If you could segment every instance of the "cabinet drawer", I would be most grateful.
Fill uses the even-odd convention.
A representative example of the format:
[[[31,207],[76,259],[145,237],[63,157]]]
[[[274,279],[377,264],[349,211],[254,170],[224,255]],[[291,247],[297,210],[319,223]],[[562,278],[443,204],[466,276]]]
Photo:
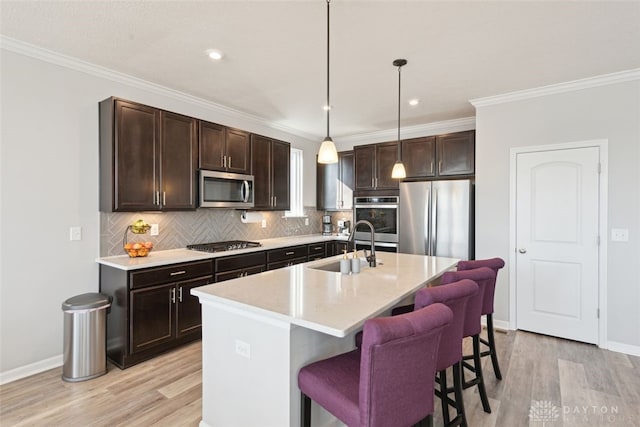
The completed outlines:
[[[270,250],[267,254],[267,263],[272,263],[280,261],[289,260],[302,257],[307,258],[307,245],[302,245],[300,246],[289,247],[278,249]]]
[[[285,260],[272,263],[269,263],[267,267],[268,270],[272,270],[287,267],[293,265],[302,263],[307,262],[307,258],[305,255],[304,257],[291,259],[292,260]]]
[[[324,257],[325,253],[325,245],[324,241],[319,243],[313,244],[308,245],[308,251],[307,253],[310,258],[313,257]]]
[[[213,273],[213,264],[211,260],[177,264],[161,267],[145,269],[140,271],[135,271],[130,274],[130,288],[134,289],[154,285],[181,281],[193,278],[205,276],[211,276]]]
[[[215,259],[215,270],[217,274],[229,271],[237,270],[251,267],[264,266],[266,263],[266,257],[265,252],[261,251],[262,252],[257,252],[246,254],[223,257]]]
[[[251,275],[260,273],[265,271],[265,266],[266,265],[262,264],[257,266],[241,269],[229,271],[218,273],[216,273],[215,278],[216,283],[238,278]]]

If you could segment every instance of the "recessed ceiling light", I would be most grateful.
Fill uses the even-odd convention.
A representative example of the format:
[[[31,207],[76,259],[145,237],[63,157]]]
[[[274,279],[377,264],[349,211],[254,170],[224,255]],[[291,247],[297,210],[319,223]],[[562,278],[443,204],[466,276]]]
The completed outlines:
[[[223,54],[221,51],[214,49],[209,49],[205,51],[209,57],[214,60],[218,60],[222,59],[224,55]]]
[[[418,105],[420,103],[419,99],[412,99],[410,100],[409,101],[409,105],[414,106]]]

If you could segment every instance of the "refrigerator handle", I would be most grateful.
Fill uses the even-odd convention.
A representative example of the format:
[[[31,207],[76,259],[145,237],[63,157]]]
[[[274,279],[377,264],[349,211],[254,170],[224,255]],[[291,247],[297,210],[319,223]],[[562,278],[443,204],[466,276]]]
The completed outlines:
[[[431,235],[430,231],[431,215],[431,208],[430,210],[431,202],[431,192],[430,189],[427,193],[427,197],[425,197],[424,216],[424,243],[425,255],[431,255]]]
[[[433,200],[432,203],[432,210],[431,217],[432,215],[431,240],[431,255],[436,257],[437,253],[437,210],[437,205],[438,197],[437,190],[434,188],[432,191],[433,195],[432,196]]]

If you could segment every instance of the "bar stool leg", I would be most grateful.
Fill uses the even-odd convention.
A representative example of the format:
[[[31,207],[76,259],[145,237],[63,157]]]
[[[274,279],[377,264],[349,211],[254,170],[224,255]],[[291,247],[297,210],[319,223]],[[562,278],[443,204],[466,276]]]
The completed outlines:
[[[477,384],[479,393],[484,411],[487,413],[491,413],[491,410],[486,391],[484,384],[482,368],[481,362],[480,347],[480,342],[479,335],[473,335],[473,350],[474,370],[476,377],[475,381],[472,381],[472,383]]]
[[[487,315],[487,332],[489,349],[494,372],[497,379],[502,380],[502,376],[498,362],[494,336],[494,330],[493,325],[492,312]]]
[[[300,423],[301,427],[311,427],[311,399],[303,393],[301,393],[301,416]]]
[[[440,397],[443,417],[443,422],[444,426],[448,426],[450,422],[448,403],[447,386],[446,369],[439,372]]]

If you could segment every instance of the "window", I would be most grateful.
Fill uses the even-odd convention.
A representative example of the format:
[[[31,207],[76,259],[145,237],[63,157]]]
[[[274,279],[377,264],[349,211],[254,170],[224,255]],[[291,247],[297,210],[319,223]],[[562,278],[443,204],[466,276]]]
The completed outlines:
[[[290,155],[290,210],[285,212],[285,217],[300,217],[304,216],[303,199],[303,151],[299,149],[291,148]]]

